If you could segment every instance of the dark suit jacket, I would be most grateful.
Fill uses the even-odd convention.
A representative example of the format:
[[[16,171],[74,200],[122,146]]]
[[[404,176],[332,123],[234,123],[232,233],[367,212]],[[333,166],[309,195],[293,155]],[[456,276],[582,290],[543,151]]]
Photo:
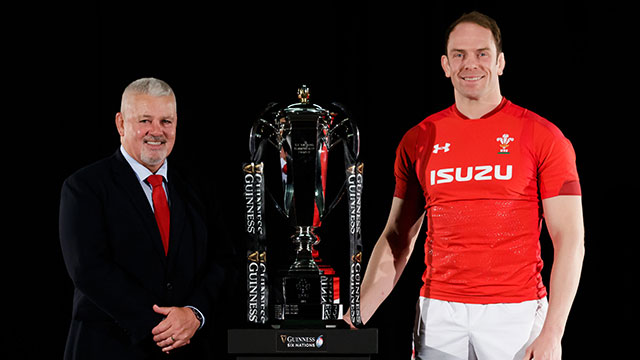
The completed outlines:
[[[151,331],[163,318],[152,310],[153,303],[162,306],[195,306],[203,313],[207,322],[203,330],[213,319],[209,316],[224,279],[224,272],[212,259],[213,244],[208,243],[205,220],[197,199],[173,168],[169,169],[168,190],[171,218],[169,252],[165,255],[155,217],[134,172],[118,149],[114,155],[78,171],[65,181],[62,188],[59,220],[61,245],[67,269],[75,287],[72,317],[65,354],[65,359],[136,359],[167,358],[153,342]],[[200,329],[189,345],[173,352],[172,356],[199,358],[203,339],[199,339]]]

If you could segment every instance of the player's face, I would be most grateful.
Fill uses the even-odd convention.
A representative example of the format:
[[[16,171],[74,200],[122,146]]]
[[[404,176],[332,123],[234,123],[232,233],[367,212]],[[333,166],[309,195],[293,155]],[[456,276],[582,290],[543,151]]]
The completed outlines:
[[[447,54],[442,56],[442,66],[447,77],[451,78],[456,93],[471,100],[481,100],[486,97],[500,95],[498,76],[502,74],[505,65],[503,53],[498,54],[493,36],[490,30],[473,23],[461,23],[451,32],[447,46]]]
[[[171,151],[175,142],[177,119],[175,99],[173,96],[154,96],[142,94],[130,95],[126,102],[124,113],[117,113],[116,118],[116,124],[121,137],[121,141],[126,151],[137,161],[155,173],[162,165],[164,161]]]

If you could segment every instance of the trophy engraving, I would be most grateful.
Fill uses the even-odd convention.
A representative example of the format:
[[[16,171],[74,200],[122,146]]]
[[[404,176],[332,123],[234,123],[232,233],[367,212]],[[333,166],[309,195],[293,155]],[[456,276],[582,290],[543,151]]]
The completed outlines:
[[[363,181],[363,166],[359,158],[359,134],[357,126],[343,107],[336,103],[324,107],[311,103],[309,88],[303,85],[298,91],[299,102],[283,107],[275,103],[270,104],[251,128],[249,146],[251,161],[244,165],[245,234],[247,241],[247,321],[255,324],[304,322],[328,326],[342,326],[343,305],[340,300],[340,278],[334,269],[320,260],[318,252],[313,248],[321,242],[318,232],[323,221],[346,194],[348,202],[348,227],[344,233],[350,240],[350,254],[344,258],[349,261],[349,306],[353,325],[360,325],[360,296],[362,249],[361,230],[361,201]],[[265,223],[265,208],[272,204],[286,224],[293,228],[291,239],[295,247],[295,259],[289,266],[283,267],[267,263],[267,242],[284,240],[267,238]],[[342,180],[340,189],[332,199],[327,198],[328,163],[330,154],[340,153],[344,160],[344,175],[330,175]]]

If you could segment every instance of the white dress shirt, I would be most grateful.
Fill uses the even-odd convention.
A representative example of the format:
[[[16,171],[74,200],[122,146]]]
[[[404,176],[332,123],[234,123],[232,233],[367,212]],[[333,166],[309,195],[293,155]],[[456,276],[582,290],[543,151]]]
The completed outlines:
[[[129,155],[121,144],[120,150],[126,160],[133,169],[144,192],[150,205],[152,210],[154,209],[153,205],[152,194],[152,186],[146,181],[147,177],[154,174],[147,168],[143,165],[138,162],[133,157]],[[168,164],[167,166],[168,161],[166,158],[162,165],[154,175],[163,175],[163,187],[168,201],[169,201],[167,185],[168,181]]]

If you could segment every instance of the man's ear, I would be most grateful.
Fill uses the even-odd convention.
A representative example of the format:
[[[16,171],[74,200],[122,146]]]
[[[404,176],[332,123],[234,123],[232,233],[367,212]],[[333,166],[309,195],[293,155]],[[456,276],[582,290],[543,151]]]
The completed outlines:
[[[121,137],[124,136],[124,118],[122,113],[120,112],[118,112],[115,117],[115,121],[118,132]]]
[[[448,58],[446,55],[442,55],[441,60],[441,65],[444,71],[446,77],[449,78],[451,77],[450,70],[449,61],[448,63]]]
[[[505,67],[505,57],[503,52],[502,52],[498,55],[497,59],[498,69],[498,74],[499,76],[502,75]]]

